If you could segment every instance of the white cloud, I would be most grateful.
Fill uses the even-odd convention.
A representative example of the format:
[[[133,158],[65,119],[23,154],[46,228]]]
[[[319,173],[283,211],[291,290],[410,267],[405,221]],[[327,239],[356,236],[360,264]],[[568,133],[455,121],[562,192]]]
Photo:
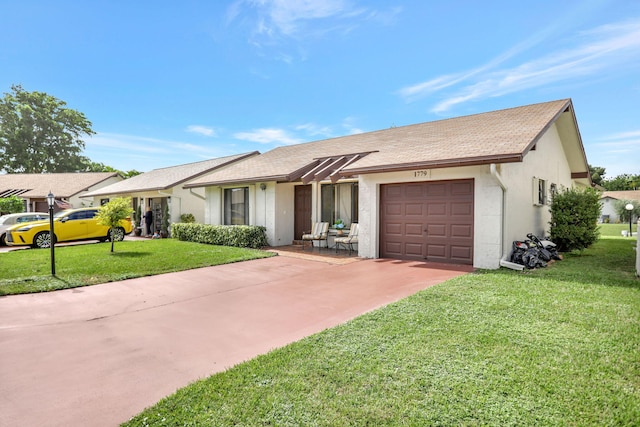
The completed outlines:
[[[216,132],[213,128],[204,126],[196,125],[191,125],[186,128],[187,132],[199,134],[204,136],[213,137],[217,136]]]
[[[640,144],[640,130],[635,130],[626,132],[618,133],[606,136],[593,144],[596,146],[605,147],[608,152],[625,153],[636,152]]]
[[[350,135],[362,133],[366,132],[365,131],[355,125],[356,118],[352,117],[346,117],[342,122],[342,127],[347,130],[347,134]]]
[[[303,142],[302,140],[292,137],[284,129],[270,128],[263,128],[248,132],[238,132],[233,135],[236,139],[264,144],[273,144],[271,143],[287,145],[297,144]]]
[[[331,128],[332,127],[319,125],[312,123],[307,123],[301,125],[295,126],[295,130],[301,131],[305,131],[308,135],[313,137],[318,136],[327,138],[335,136]]]
[[[457,104],[477,99],[498,96],[562,81],[593,76],[606,70],[618,70],[623,63],[627,69],[634,64],[640,64],[640,19],[618,23],[605,25],[579,35],[580,42],[575,48],[558,50],[547,55],[509,68],[495,69],[501,64],[535,44],[544,37],[545,32],[516,46],[488,63],[467,72],[440,76],[399,90],[399,95],[409,101],[451,89],[439,103],[432,107],[431,111],[437,113],[445,112]]]
[[[335,16],[350,11],[348,4],[342,0],[324,0],[320,1],[312,0],[265,0],[257,2],[266,7],[267,20],[262,21],[263,31],[277,31],[285,35],[291,35],[297,32],[304,21],[316,20]]]
[[[397,17],[402,11],[402,7],[391,7],[386,10],[377,10],[366,7],[357,7],[352,0],[237,0],[228,7],[226,13],[226,25],[238,25],[242,27],[250,26],[249,43],[259,48],[270,46],[281,43],[286,40],[295,40],[299,42],[303,39],[323,37],[328,33],[346,34],[365,22],[371,22],[380,25],[391,25],[395,23]],[[280,53],[277,59],[288,61],[292,61],[291,55]]]

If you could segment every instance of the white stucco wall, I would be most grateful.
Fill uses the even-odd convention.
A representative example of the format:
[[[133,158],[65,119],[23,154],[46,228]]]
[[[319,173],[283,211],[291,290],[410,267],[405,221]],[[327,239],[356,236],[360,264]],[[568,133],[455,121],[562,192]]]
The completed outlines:
[[[601,218],[603,218],[608,215],[610,223],[615,223],[619,221],[619,217],[615,209],[615,204],[617,200],[610,197],[601,198],[602,205]]]
[[[190,190],[179,187],[174,187],[172,191],[170,206],[171,220],[173,222],[179,222],[181,214],[193,214],[195,218],[196,222],[202,223],[204,220],[205,191],[201,188],[197,188]]]
[[[505,219],[505,247],[510,254],[512,241],[525,239],[527,233],[533,233],[540,236],[548,234],[550,217],[549,206],[551,202],[550,186],[555,183],[558,191],[572,187],[571,171],[561,144],[555,124],[539,139],[535,150],[530,151],[525,157],[522,163],[503,164],[500,168],[500,173],[507,186],[506,199],[507,213]],[[533,183],[534,177],[545,180],[547,192],[547,204],[542,206],[534,206],[534,192]]]
[[[264,182],[265,189],[261,189],[260,183],[235,184],[231,186],[210,186],[205,189],[206,199],[204,206],[204,224],[223,225],[223,209],[224,204],[223,193],[224,188],[232,188],[245,187],[249,188],[249,217],[250,225],[266,226],[267,239],[270,246],[290,245],[293,239],[293,191],[294,184],[277,184],[273,182]]]

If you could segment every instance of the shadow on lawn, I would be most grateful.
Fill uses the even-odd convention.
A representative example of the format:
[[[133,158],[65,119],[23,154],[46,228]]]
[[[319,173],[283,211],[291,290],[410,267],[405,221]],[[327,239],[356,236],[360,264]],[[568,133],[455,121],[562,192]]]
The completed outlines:
[[[146,257],[152,255],[152,252],[142,252],[138,251],[134,252],[120,252],[116,251],[112,253],[110,253],[111,256],[115,256],[125,258],[139,258]]]

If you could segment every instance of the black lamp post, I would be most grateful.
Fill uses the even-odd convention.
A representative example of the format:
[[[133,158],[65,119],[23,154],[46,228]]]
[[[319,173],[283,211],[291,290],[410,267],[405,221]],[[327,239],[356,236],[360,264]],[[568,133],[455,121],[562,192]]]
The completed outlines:
[[[51,261],[51,272],[52,276],[55,276],[55,259],[54,240],[55,242],[54,233],[54,209],[55,199],[54,195],[50,191],[47,197],[47,201],[49,210],[50,222],[50,239]]]
[[[632,222],[633,212],[632,212],[634,208],[633,204],[629,203],[625,206],[625,208],[628,212],[629,210],[629,236],[632,237]]]

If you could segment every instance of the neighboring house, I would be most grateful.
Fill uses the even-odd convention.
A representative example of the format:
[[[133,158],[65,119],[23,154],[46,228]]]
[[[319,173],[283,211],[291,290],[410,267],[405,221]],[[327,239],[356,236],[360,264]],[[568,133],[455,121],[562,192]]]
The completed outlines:
[[[248,224],[265,226],[269,243],[274,246],[287,245],[310,229],[312,221],[335,221],[338,217],[346,223],[359,222],[359,253],[360,257],[420,260],[472,265],[478,268],[495,268],[510,254],[512,241],[525,238],[527,232],[544,235],[550,220],[549,205],[552,194],[565,188],[591,185],[588,166],[571,100],[567,99],[468,116],[418,124],[277,148],[189,182],[185,188],[206,188],[205,222],[212,224]]]
[[[104,204],[112,197],[131,197],[134,210],[140,206],[143,215],[147,207],[152,209],[154,223],[151,232],[161,229],[162,217],[167,205],[169,209],[170,222],[178,222],[182,214],[193,214],[197,222],[204,222],[204,192],[191,189],[184,189],[183,185],[203,174],[222,169],[239,161],[258,155],[258,151],[235,155],[175,166],[157,169],[144,173],[89,193],[88,197],[94,197],[97,204]]]
[[[629,201],[634,201],[638,204],[640,204],[640,190],[631,190],[627,191],[604,191],[601,196],[602,207],[601,222],[605,222],[616,223],[620,220],[615,208],[616,202],[628,200]]]
[[[85,196],[89,192],[124,180],[117,172],[101,172],[99,173],[56,173],[34,174],[0,174],[0,197],[8,197],[14,195],[23,199],[25,203],[25,211],[32,212],[48,212],[47,195],[51,192],[55,197],[57,204],[55,211],[67,208],[77,208],[93,205],[93,198]]]

